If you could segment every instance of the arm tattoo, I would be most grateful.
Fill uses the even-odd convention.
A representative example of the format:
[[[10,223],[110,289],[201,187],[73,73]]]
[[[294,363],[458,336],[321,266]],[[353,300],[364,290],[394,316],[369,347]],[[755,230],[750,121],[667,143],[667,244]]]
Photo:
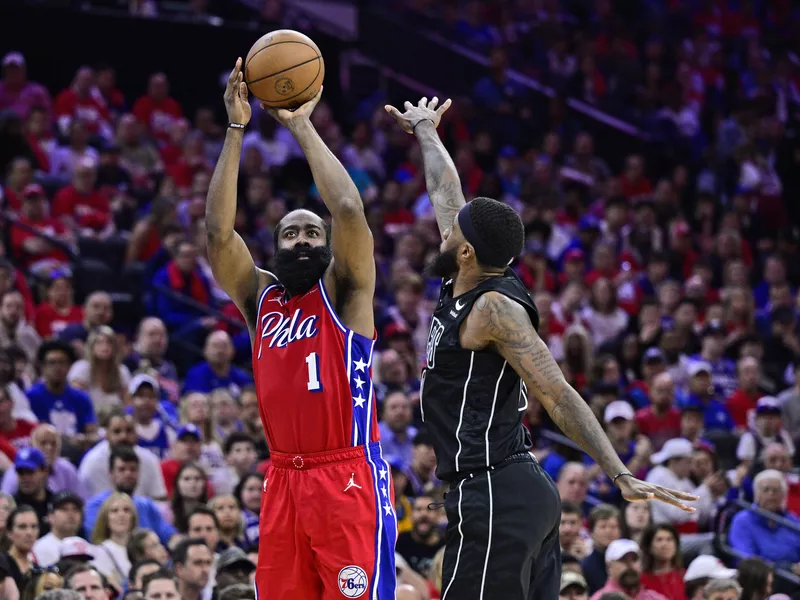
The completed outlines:
[[[440,139],[432,123],[422,123],[417,129],[417,135],[422,149],[427,190],[435,211],[439,228],[442,233],[452,226],[458,212],[465,205],[465,201],[456,167]]]
[[[587,403],[565,380],[559,367],[543,340],[538,336],[524,308],[513,300],[499,294],[490,292],[481,296],[475,304],[475,314],[480,316],[481,331],[494,349],[505,358],[536,396],[558,426],[568,438],[577,444],[594,459],[610,477],[626,469]]]

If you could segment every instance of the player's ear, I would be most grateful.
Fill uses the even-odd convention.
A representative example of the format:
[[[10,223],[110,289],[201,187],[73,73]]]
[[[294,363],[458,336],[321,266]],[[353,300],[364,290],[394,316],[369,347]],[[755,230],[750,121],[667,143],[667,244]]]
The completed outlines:
[[[460,250],[459,254],[463,262],[469,261],[471,258],[475,257],[475,250],[473,246],[469,242],[465,242],[462,246]]]

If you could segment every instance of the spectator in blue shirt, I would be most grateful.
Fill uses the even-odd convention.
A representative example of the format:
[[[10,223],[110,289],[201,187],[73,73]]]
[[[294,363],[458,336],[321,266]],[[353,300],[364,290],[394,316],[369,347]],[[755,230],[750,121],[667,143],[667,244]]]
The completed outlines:
[[[50,340],[40,346],[37,358],[43,380],[35,384],[26,392],[31,404],[32,410],[40,422],[51,423],[67,442],[82,449],[89,449],[97,440],[97,426],[95,412],[89,396],[84,392],[67,385],[67,374],[71,365],[75,360],[75,352],[69,344],[59,340]]]
[[[729,541],[732,548],[746,557],[758,557],[790,570],[800,565],[800,531],[785,526],[748,510],[742,510],[733,517],[729,537]],[[784,474],[777,470],[769,469],[758,474],[754,479],[755,505],[763,510],[773,512],[800,527],[800,518],[786,511],[787,495],[787,485]]]
[[[137,512],[139,527],[147,529],[151,529],[156,533],[163,544],[167,545],[171,539],[177,532],[172,526],[167,523],[154,501],[147,497],[134,495],[139,479],[139,459],[134,450],[131,446],[114,446],[111,451],[109,462],[110,480],[114,489],[106,490],[91,498],[86,505],[84,520],[84,527],[87,537],[91,535],[99,510],[103,503],[114,491],[126,494],[132,497]]]
[[[385,457],[397,459],[402,466],[402,471],[410,467],[413,456],[413,440],[417,433],[417,429],[411,425],[413,414],[409,397],[403,391],[395,391],[388,394],[384,400],[382,410],[382,419],[379,425],[382,446]]]
[[[184,393],[194,392],[209,393],[216,389],[221,388],[227,389],[234,398],[238,398],[242,388],[253,384],[253,379],[248,373],[232,365],[234,354],[234,349],[228,334],[223,331],[215,331],[206,340],[204,351],[205,360],[191,368],[187,373],[184,384]]]
[[[714,398],[714,387],[712,383],[712,373],[710,365],[703,361],[690,362],[688,369],[689,377],[689,394],[683,397],[681,404],[683,409],[692,408],[702,411],[705,431],[718,430],[730,431],[734,430],[734,423],[726,406]]]
[[[734,393],[738,385],[735,363],[724,356],[727,333],[724,324],[717,320],[711,320],[704,328],[701,334],[701,352],[690,358],[689,368],[691,371],[691,365],[697,362],[705,362],[710,371],[711,382],[716,389],[716,393],[722,397],[727,398]]]

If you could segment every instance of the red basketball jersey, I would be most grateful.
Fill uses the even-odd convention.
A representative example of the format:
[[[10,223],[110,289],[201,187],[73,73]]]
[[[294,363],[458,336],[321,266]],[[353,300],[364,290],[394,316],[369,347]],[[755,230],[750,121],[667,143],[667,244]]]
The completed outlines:
[[[374,391],[371,378],[371,366],[374,341],[346,328],[335,313],[324,285],[322,280],[305,295],[288,298],[280,285],[271,285],[264,290],[259,300],[256,336],[253,346],[253,367],[261,417],[270,449],[278,452],[305,454],[362,445],[379,440]]]

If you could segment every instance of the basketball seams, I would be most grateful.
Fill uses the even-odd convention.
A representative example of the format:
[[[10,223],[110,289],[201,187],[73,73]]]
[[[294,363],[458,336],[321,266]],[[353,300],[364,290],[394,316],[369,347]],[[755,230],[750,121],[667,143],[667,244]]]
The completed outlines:
[[[307,60],[271,74],[246,82],[249,85],[256,83],[268,78],[276,76],[301,66],[303,66],[321,58],[322,57],[318,55],[313,58]],[[319,75],[319,70],[317,75]]]
[[[303,41],[297,40],[285,40],[271,43],[263,47],[258,50],[250,57],[246,58],[244,68],[246,69],[250,62],[261,52],[269,48],[279,45],[292,43],[293,44],[299,44],[308,47],[315,51],[317,57],[321,57],[321,53],[319,49],[316,45],[313,46]]]
[[[283,98],[279,101],[281,105],[282,104],[287,101],[289,101],[305,93],[316,82],[320,75],[322,68],[321,69],[322,62],[318,60],[318,71],[313,80],[302,90],[296,94],[290,97]],[[273,102],[263,101],[263,103],[271,108],[280,108],[280,106],[277,106],[278,102]]]

